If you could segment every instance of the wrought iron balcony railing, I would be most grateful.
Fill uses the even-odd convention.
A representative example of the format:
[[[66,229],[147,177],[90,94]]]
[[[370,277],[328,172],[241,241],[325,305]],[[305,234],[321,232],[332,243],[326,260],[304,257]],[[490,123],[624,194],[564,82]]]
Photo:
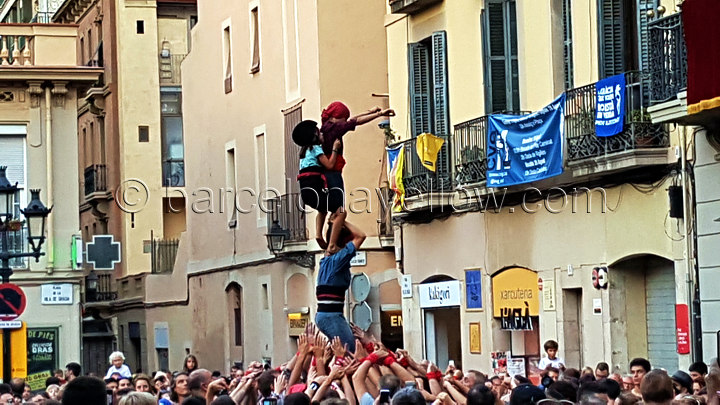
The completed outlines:
[[[680,12],[652,21],[648,24],[649,42],[649,61],[651,77],[650,83],[652,104],[661,103],[675,98],[679,92],[687,87],[687,51],[683,31],[682,14]]]
[[[86,302],[97,302],[112,301],[117,299],[117,291],[115,288],[115,284],[112,273],[108,273],[106,274],[98,274],[97,289],[94,293],[88,292],[86,295]]]
[[[595,131],[596,97],[596,88],[595,83],[567,91],[566,106],[565,129],[568,147],[567,160],[574,161],[602,156],[639,148],[665,147],[669,146],[669,136],[665,127],[657,124],[652,124],[647,109],[649,89],[649,77],[639,72],[626,72],[624,130],[616,135],[608,137],[597,137]]]
[[[487,120],[488,116],[483,116],[478,118],[455,125],[454,129],[453,158],[455,165],[455,181],[459,184],[469,184],[481,182],[486,180],[487,162],[486,150],[487,140]]]
[[[404,146],[403,181],[406,196],[412,196],[430,192],[451,191],[453,185],[451,156],[450,152],[451,148],[451,136],[443,134],[437,136],[444,139],[445,141],[437,156],[436,165],[436,171],[432,171],[423,165],[417,153],[417,138],[414,138],[400,142]]]
[[[179,240],[175,239],[153,239],[151,243],[151,260],[152,264],[151,271],[153,274],[166,273],[171,273],[173,270],[179,245]]]
[[[420,12],[426,9],[435,4],[442,2],[442,0],[389,0],[389,4],[392,13],[396,13],[413,14]]]
[[[306,220],[305,209],[310,209],[303,206],[299,193],[291,193],[267,200],[267,229],[271,229],[273,222],[277,221],[281,228],[288,232],[288,236],[284,242],[303,242],[307,241]]]
[[[10,253],[25,253],[29,252],[29,247],[27,239],[28,233],[27,227],[23,226],[23,223],[18,223],[20,229],[16,230],[11,230],[0,232],[0,245],[4,245],[6,238],[8,251]],[[19,258],[11,258],[9,264],[11,268],[28,268],[28,259],[21,257]]]
[[[98,164],[96,165],[92,165],[84,169],[84,191],[86,197],[94,193],[101,192],[103,193],[107,191],[107,172],[105,164]]]

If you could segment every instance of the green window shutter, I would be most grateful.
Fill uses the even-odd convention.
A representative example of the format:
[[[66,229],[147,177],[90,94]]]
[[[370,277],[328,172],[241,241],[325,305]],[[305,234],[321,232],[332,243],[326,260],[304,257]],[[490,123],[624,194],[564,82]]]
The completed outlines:
[[[505,40],[503,18],[502,3],[498,3],[492,2],[487,4],[484,12],[485,62],[485,71],[487,91],[486,94],[486,112],[491,113],[505,110],[507,105],[506,86]]]
[[[489,1],[486,5],[483,15],[484,51],[485,57],[486,105],[486,113],[519,110],[519,78],[517,52],[517,25],[515,9],[515,1],[501,0],[503,1]]]
[[[622,73],[626,70],[624,64],[624,55],[625,51],[624,40],[623,7],[622,0],[598,0],[599,10],[599,25],[600,29],[598,39],[600,43],[600,77],[603,78]]]
[[[511,103],[506,106],[508,111],[516,111],[520,110],[519,83],[518,53],[517,34],[516,2],[511,0],[504,3],[505,11],[505,19],[510,23],[505,25],[506,30],[505,35],[509,40],[510,47],[507,52],[510,71],[509,69],[510,82],[508,83],[509,89],[508,93]]]
[[[430,57],[428,48],[424,45],[420,43],[412,43],[408,45],[409,87],[411,110],[411,120],[412,136],[415,137],[422,133],[431,131],[431,120],[429,62]]]
[[[563,32],[564,44],[563,49],[564,67],[565,90],[570,89],[574,87],[574,75],[573,52],[572,23],[571,0],[562,0],[562,10]]]
[[[433,130],[436,135],[447,135],[450,131],[449,109],[448,102],[448,88],[447,65],[447,40],[445,31],[439,31],[432,34],[432,55],[433,77],[433,89],[434,95],[433,99],[434,107],[434,126]]]
[[[650,18],[647,13],[650,11],[655,11],[658,6],[658,0],[637,0],[637,14],[638,40],[639,70],[648,71],[650,67],[649,64],[649,38],[648,25]]]
[[[444,31],[433,32],[432,39],[433,94],[434,114],[434,122],[433,129],[435,135],[450,135],[450,125],[448,95],[447,43],[446,32]],[[442,148],[438,155],[437,164],[437,173],[443,173],[448,171],[448,152],[449,148],[446,142]]]

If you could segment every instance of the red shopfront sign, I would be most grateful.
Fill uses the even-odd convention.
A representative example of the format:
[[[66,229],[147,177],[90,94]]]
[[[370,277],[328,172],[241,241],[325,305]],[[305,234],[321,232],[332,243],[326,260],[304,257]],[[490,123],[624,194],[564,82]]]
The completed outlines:
[[[689,315],[688,306],[685,304],[676,304],[675,312],[676,330],[677,352],[680,354],[690,354],[690,338]]]

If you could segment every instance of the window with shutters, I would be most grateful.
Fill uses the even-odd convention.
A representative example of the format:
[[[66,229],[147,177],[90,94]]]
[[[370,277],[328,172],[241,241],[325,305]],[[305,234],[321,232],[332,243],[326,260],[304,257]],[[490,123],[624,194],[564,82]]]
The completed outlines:
[[[438,31],[428,38],[417,43],[409,43],[409,89],[411,105],[412,137],[415,137],[422,133],[432,133],[436,135],[445,135],[449,134],[450,125],[448,97],[447,52],[447,43],[445,31]]]
[[[302,105],[301,104],[284,111],[284,130],[285,158],[285,170],[286,184],[288,188],[285,193],[300,193],[297,177],[299,170],[299,157],[300,147],[292,141],[292,132],[296,125],[302,121]]]
[[[649,69],[649,51],[648,24],[650,17],[648,11],[655,10],[658,5],[658,0],[598,0],[598,23],[599,31],[598,36],[600,53],[599,58],[599,73],[602,78],[630,71]]]
[[[226,94],[231,92],[233,87],[232,76],[233,67],[232,62],[232,52],[231,29],[230,20],[228,20],[223,23],[223,60],[224,82],[224,91]]]
[[[447,136],[450,132],[449,102],[448,97],[447,40],[445,31],[436,31],[428,38],[416,43],[412,43],[408,45],[409,85],[411,120],[411,132],[413,138],[423,133],[431,133],[437,136]],[[445,173],[449,170],[448,147],[446,143],[439,152],[437,162],[437,173]]]
[[[482,19],[483,26],[484,42],[486,112],[520,111],[517,32],[516,5],[515,0],[487,0]]]
[[[26,180],[27,176],[26,155],[26,125],[0,125],[0,166],[7,166],[6,177],[11,184],[17,183],[19,189],[14,196],[14,207],[12,211],[14,218],[20,218],[21,214],[20,209],[25,207],[27,204]],[[27,247],[26,232],[24,231],[10,232],[7,237],[8,251],[15,253],[19,253],[28,252]],[[27,268],[27,261],[25,258],[10,259],[10,267],[15,268]]]

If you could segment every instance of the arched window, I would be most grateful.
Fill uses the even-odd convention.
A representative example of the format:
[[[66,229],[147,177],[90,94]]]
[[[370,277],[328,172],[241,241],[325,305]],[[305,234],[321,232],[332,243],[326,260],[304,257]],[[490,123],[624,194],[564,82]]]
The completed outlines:
[[[230,340],[234,346],[243,346],[243,328],[242,330],[243,322],[242,310],[243,304],[242,287],[236,283],[231,283],[226,289],[228,311],[230,331]]]

